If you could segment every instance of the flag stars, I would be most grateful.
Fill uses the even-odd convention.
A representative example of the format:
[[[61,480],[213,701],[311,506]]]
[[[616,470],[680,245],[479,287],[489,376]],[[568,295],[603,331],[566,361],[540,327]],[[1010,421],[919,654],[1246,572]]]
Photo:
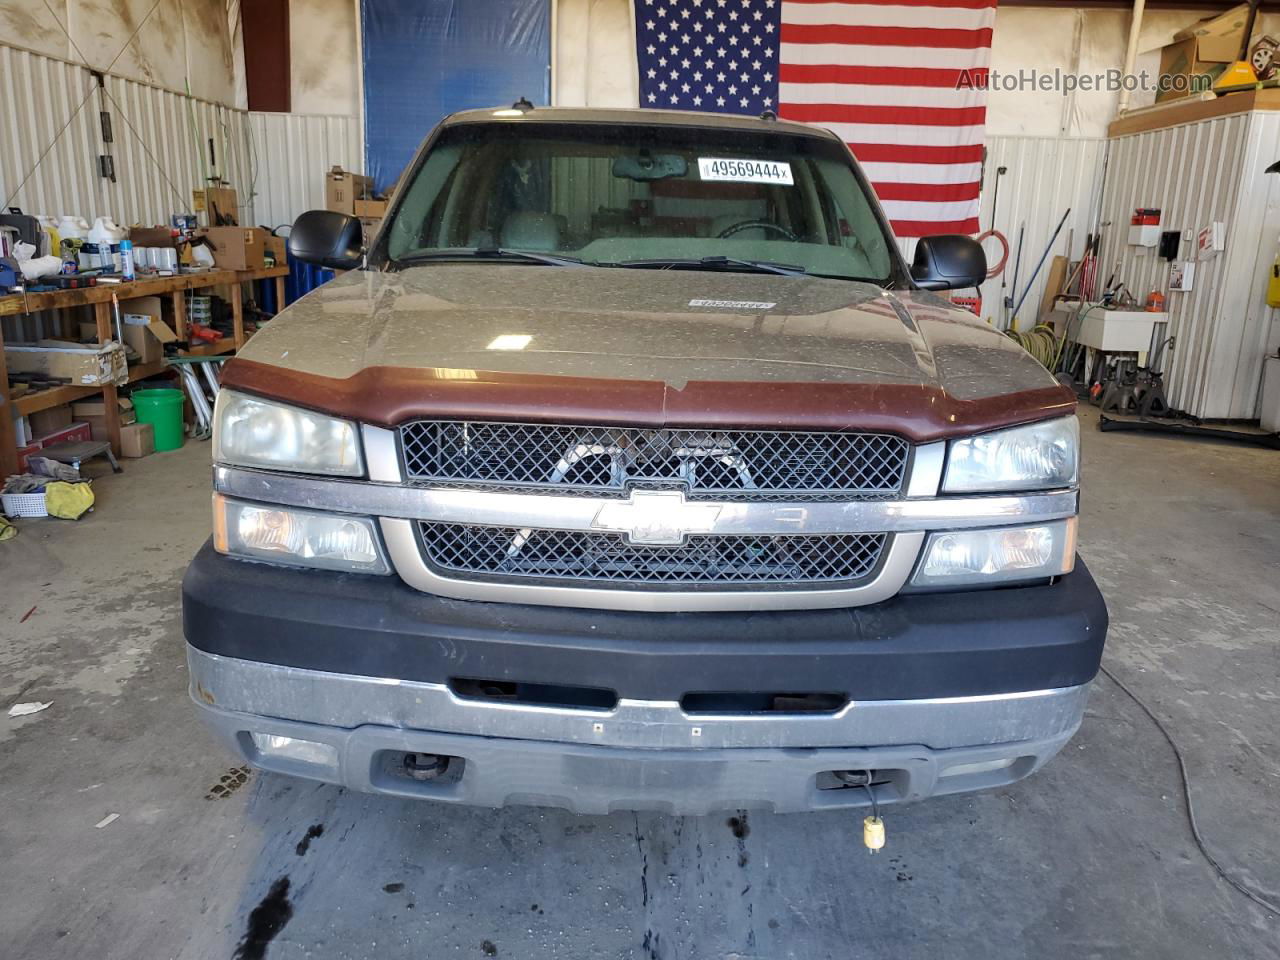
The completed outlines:
[[[696,106],[701,106],[702,102],[702,97],[694,95],[692,103]]]

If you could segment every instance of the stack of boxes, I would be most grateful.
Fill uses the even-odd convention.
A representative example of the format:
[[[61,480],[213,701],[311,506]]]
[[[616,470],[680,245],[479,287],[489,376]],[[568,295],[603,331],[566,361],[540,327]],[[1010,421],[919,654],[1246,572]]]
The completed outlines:
[[[373,183],[372,178],[343,170],[340,166],[334,166],[326,175],[326,209],[358,218],[361,222],[365,245],[369,244],[380,225],[388,204],[387,199],[375,199],[373,193]]]

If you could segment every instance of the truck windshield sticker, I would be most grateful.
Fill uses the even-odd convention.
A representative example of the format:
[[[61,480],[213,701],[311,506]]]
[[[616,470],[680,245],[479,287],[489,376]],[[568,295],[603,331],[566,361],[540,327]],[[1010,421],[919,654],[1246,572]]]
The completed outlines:
[[[777,306],[776,302],[739,301],[733,300],[699,299],[691,299],[688,305],[692,307],[761,310],[768,310]]]
[[[724,158],[712,158],[700,157],[698,161],[700,178],[705,181],[720,181],[793,185],[794,182],[790,163],[785,162]]]

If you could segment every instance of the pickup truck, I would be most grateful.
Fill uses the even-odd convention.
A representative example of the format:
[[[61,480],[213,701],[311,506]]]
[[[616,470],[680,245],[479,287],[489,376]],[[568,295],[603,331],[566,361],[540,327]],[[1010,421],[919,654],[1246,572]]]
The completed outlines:
[[[213,442],[213,536],[192,561],[182,587],[191,695],[202,715],[231,749],[254,767],[385,794],[480,805],[539,804],[590,814],[642,808],[687,815],[742,808],[803,811],[898,803],[1011,783],[1044,765],[1078,730],[1107,632],[1105,601],[1076,552],[1080,454],[1074,395],[1014,342],[932,291],[973,287],[986,277],[983,249],[968,236],[925,237],[907,267],[873,191],[845,144],[830,132],[780,120],[674,112],[537,108],[526,105],[452,114],[427,136],[368,243],[357,219],[324,210],[301,215],[288,242],[294,257],[343,271],[281,312],[224,369]]]

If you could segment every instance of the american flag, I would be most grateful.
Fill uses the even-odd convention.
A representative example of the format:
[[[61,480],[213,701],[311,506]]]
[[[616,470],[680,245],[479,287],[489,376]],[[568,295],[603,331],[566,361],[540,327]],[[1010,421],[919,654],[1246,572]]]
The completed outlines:
[[[944,233],[976,234],[986,106],[985,89],[996,0],[634,0],[640,103],[644,107],[755,115],[771,109],[781,117],[831,129],[849,144],[874,186],[897,235],[905,238]]]

